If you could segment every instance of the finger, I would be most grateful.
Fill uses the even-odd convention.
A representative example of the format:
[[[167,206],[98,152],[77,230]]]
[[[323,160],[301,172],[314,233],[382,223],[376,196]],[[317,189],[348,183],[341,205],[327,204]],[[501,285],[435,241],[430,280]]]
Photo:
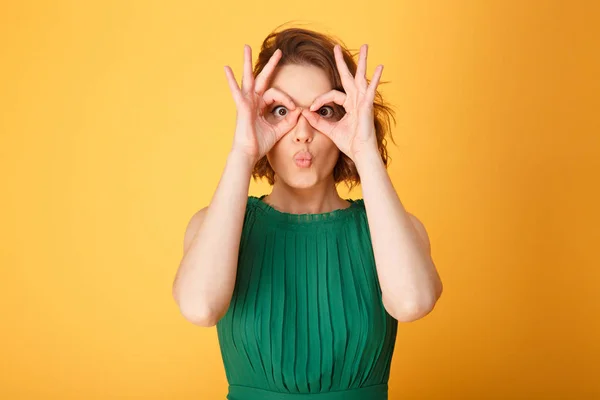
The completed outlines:
[[[274,126],[275,131],[277,140],[278,140],[291,130],[297,123],[298,119],[301,114],[301,109],[299,108],[289,113],[283,120],[282,120]]]
[[[309,109],[312,111],[318,110],[321,106],[327,103],[332,102],[341,106],[345,103],[346,98],[346,94],[340,91],[336,90],[332,90],[328,92],[317,97],[313,102]]]
[[[252,53],[251,48],[247,43],[244,47],[244,65],[243,69],[242,90],[243,94],[249,93],[253,89],[252,60]]]
[[[236,80],[233,72],[229,66],[225,66],[224,69],[225,69],[226,77],[228,82],[229,88],[236,104],[236,106],[241,99],[242,95],[239,87]]]
[[[370,101],[373,101],[375,96],[376,90],[380,80],[382,73],[383,69],[383,65],[378,65],[374,73],[374,75],[371,81],[367,90],[367,95]]]
[[[336,63],[344,89],[348,92],[350,90],[354,87],[354,78],[348,68],[346,63],[343,58],[341,46],[337,44],[334,47],[334,55]]]
[[[274,71],[277,64],[282,56],[282,52],[280,49],[276,49],[276,50],[262,70],[258,75],[255,81],[255,93],[261,94],[265,91],[268,81]]]
[[[286,106],[290,111],[297,109],[291,97],[279,90],[275,88],[270,88],[263,94],[263,99],[266,105],[270,105],[276,102],[279,102]]]
[[[355,82],[360,85],[360,87],[364,89],[367,87],[366,74],[367,62],[368,46],[369,45],[365,44],[360,47],[359,60],[358,65],[355,77]]]
[[[325,119],[320,117],[314,113],[306,109],[302,110],[302,115],[308,120],[309,124],[322,133],[330,137],[330,134],[333,130],[335,124]]]

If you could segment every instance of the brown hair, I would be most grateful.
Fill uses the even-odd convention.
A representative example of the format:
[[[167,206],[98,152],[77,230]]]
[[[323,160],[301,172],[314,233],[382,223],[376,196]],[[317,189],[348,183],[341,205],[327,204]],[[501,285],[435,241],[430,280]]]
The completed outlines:
[[[351,73],[356,75],[357,65],[353,57],[359,55],[357,50],[353,55],[342,41],[333,36],[302,28],[288,28],[278,32],[277,29],[269,34],[264,40],[253,71],[255,79],[266,65],[277,48],[281,49],[282,56],[276,67],[278,68],[286,64],[311,65],[321,68],[328,75],[334,89],[345,93],[336,64],[333,49],[336,43],[341,46],[343,57]],[[387,168],[390,160],[386,147],[387,143],[385,136],[389,135],[393,140],[391,133],[391,119],[395,124],[394,110],[385,104],[380,93],[376,91],[374,103],[374,125],[376,133],[377,145],[384,164]],[[360,182],[360,178],[354,162],[342,152],[333,170],[335,184],[344,181],[350,190]],[[255,181],[263,177],[267,178],[270,185],[274,184],[274,171],[264,155],[254,166],[252,174]],[[344,107],[333,104],[336,114],[342,117],[345,113]],[[386,82],[380,81],[380,85]]]

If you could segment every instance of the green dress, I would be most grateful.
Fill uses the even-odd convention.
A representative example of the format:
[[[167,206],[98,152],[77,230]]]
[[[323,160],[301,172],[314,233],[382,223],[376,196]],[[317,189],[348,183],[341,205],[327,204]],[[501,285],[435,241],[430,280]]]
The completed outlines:
[[[236,282],[229,309],[216,325],[222,357],[229,385],[227,400],[383,400],[388,398],[388,381],[398,322],[386,312],[383,305],[363,199],[351,200],[351,207],[321,214],[293,214],[281,212],[262,201],[263,197],[249,196],[241,236]]]

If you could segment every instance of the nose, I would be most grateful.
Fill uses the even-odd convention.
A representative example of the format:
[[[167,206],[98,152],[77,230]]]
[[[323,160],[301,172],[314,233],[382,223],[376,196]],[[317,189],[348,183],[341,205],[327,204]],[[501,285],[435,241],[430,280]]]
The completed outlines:
[[[314,136],[314,128],[310,124],[306,118],[301,114],[294,129],[293,134],[293,141],[299,143],[309,143],[313,140]]]

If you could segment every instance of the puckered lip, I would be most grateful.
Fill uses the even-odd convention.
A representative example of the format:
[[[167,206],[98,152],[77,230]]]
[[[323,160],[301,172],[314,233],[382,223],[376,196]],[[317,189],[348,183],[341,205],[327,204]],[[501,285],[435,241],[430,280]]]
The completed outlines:
[[[294,158],[294,160],[312,160],[312,156],[313,157],[311,153],[305,150],[302,150],[295,153]]]

